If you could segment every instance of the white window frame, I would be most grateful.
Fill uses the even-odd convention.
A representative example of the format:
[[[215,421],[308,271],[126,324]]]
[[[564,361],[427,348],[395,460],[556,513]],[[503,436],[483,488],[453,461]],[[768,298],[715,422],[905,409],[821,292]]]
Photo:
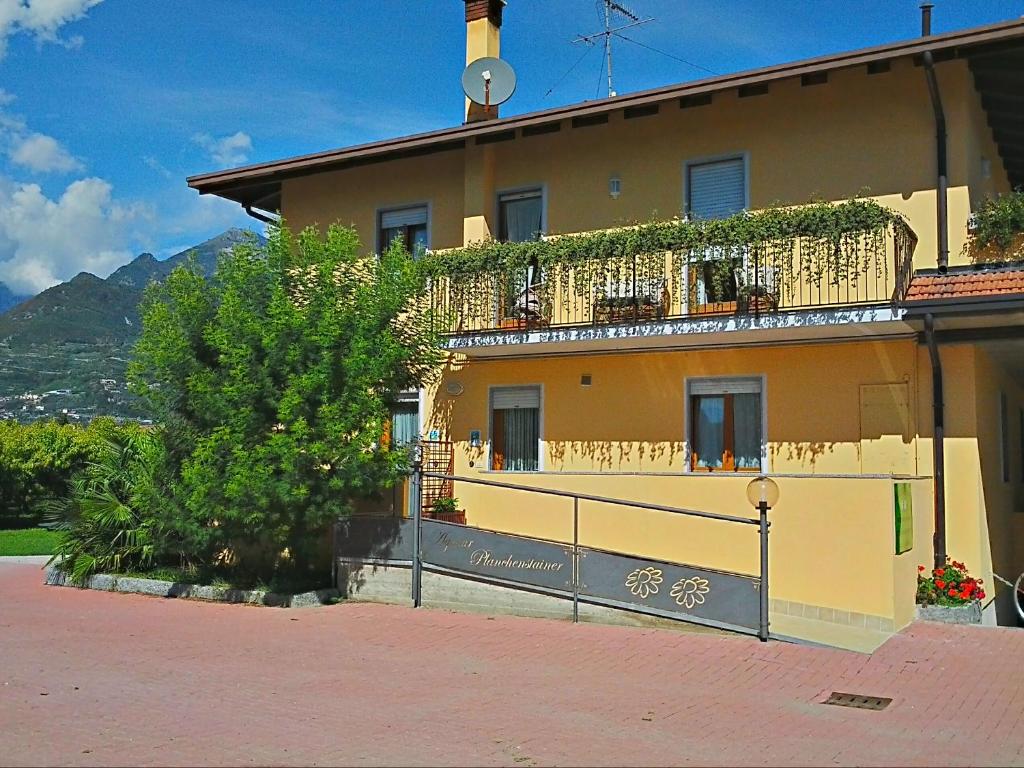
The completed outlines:
[[[383,214],[389,212],[415,208],[426,208],[427,251],[432,249],[432,224],[433,218],[432,201],[426,201],[416,201],[380,206],[375,209],[374,222],[375,229],[374,240],[376,245],[375,252],[379,254],[390,244],[381,242],[382,220]]]
[[[501,222],[501,205],[503,196],[536,192],[540,192],[542,206],[541,227],[541,240],[547,235],[548,227],[548,188],[546,183],[535,183],[500,189],[495,192],[493,217],[494,227],[492,234],[495,238],[500,234]],[[502,312],[500,304],[501,298],[500,293],[495,296],[492,317],[492,324],[497,325]],[[527,280],[532,285],[534,276],[528,271]]]
[[[760,387],[761,411],[761,474],[769,473],[769,467],[767,403],[767,376],[763,374],[746,375],[710,376],[686,377],[684,381],[684,434],[685,438],[683,447],[684,473],[696,475],[705,475],[710,473],[692,470],[692,447],[693,443],[691,399],[693,395],[693,384],[700,382],[717,381],[729,381],[758,382]],[[741,472],[731,472],[724,470],[716,470],[713,474],[737,474],[746,476],[754,473],[749,471]]]
[[[534,183],[496,190],[494,200],[494,212],[495,236],[500,234],[501,216],[501,204],[503,196],[539,191],[542,203],[541,234],[542,238],[548,234],[548,187],[546,183]]]
[[[531,474],[545,471],[545,389],[543,383],[518,383],[512,384],[489,385],[488,389],[487,408],[487,432],[486,471],[513,474]],[[538,470],[525,471],[519,470],[493,470],[493,406],[495,390],[510,389],[521,389],[523,388],[535,388],[539,391],[538,428]]]

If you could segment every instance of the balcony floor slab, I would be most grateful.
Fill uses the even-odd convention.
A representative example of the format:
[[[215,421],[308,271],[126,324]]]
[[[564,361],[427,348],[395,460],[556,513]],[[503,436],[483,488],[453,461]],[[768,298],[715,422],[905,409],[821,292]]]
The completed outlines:
[[[467,334],[450,337],[446,345],[449,350],[479,358],[606,353],[649,350],[669,350],[850,341],[911,337],[917,331],[887,305],[881,306],[787,312],[760,315],[699,317],[633,324],[551,328],[532,331],[501,331]]]

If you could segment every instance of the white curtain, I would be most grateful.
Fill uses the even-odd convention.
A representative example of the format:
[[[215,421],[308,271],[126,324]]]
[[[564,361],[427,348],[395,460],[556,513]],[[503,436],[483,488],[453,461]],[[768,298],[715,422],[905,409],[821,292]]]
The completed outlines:
[[[504,420],[504,444],[505,470],[514,471],[537,471],[539,467],[539,408],[512,408],[503,410]]]
[[[397,446],[406,445],[413,442],[418,438],[419,424],[418,406],[414,404],[402,404],[395,407],[392,417],[392,443]]]
[[[542,231],[542,200],[540,196],[503,201],[506,239],[510,242],[524,242],[537,239]]]
[[[697,455],[697,467],[721,469],[723,465],[724,441],[724,422],[725,418],[724,397],[718,396],[702,396],[698,399],[696,432],[694,449]]]
[[[761,407],[759,394],[734,394],[734,398],[735,462],[737,469],[759,469],[761,464]]]

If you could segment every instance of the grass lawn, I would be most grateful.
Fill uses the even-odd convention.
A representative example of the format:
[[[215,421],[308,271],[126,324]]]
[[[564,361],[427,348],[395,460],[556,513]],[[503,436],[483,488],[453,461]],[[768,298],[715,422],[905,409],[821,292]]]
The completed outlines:
[[[49,555],[61,536],[61,532],[40,528],[29,528],[14,530],[0,530],[0,556]]]

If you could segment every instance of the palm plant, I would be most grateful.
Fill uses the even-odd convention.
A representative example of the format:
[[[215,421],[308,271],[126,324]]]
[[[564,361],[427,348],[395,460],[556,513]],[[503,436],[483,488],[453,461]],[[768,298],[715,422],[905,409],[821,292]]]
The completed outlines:
[[[70,492],[66,497],[47,502],[45,514],[51,526],[66,533],[47,565],[56,563],[73,583],[83,584],[89,576],[101,572],[120,572],[151,566],[160,540],[161,525],[151,512],[151,504],[158,497],[154,479],[161,456],[160,443],[149,434],[139,431],[103,441],[96,457],[70,482]]]

